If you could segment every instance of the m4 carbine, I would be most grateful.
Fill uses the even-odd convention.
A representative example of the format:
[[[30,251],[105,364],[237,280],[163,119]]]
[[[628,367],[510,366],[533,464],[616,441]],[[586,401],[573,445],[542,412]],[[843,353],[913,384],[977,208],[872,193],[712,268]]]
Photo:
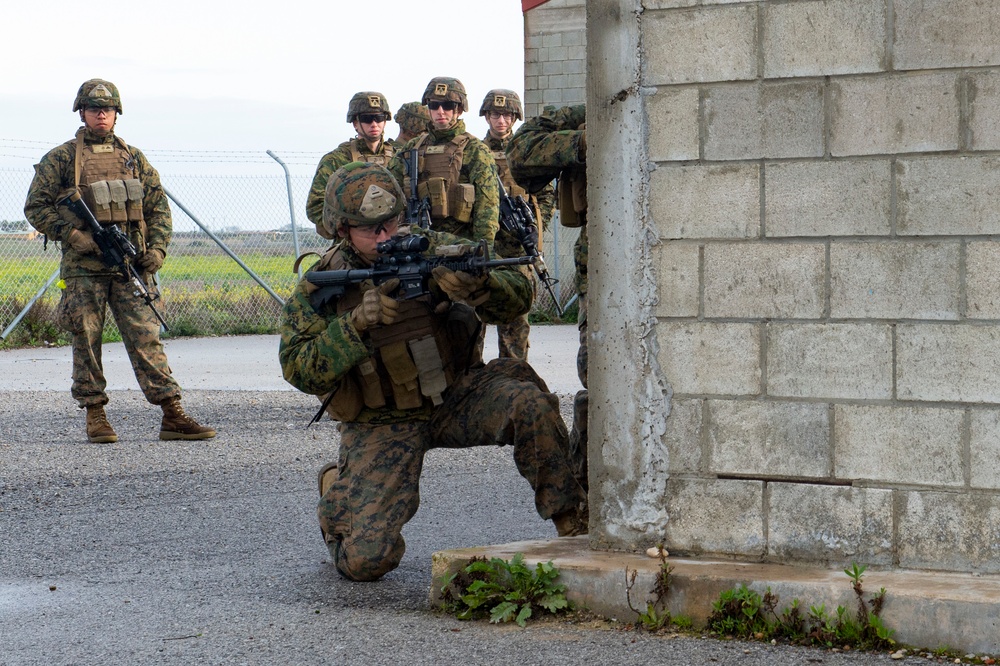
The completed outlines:
[[[87,222],[94,240],[101,252],[102,260],[105,265],[118,271],[125,282],[130,284],[134,295],[142,299],[150,308],[165,330],[169,330],[167,324],[154,305],[154,301],[159,298],[159,294],[150,291],[133,265],[138,255],[136,248],[117,225],[102,226],[82,199],[78,190],[73,190],[70,194],[59,201],[57,205],[65,205],[80,218]]]

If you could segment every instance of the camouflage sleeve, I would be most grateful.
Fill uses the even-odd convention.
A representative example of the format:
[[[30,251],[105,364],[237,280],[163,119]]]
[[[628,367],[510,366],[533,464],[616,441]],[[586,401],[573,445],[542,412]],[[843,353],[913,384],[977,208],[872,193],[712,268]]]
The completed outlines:
[[[331,175],[339,168],[350,162],[350,152],[349,148],[350,142],[344,142],[335,149],[329,152],[322,157],[319,163],[307,197],[306,208],[307,218],[318,228],[322,223],[326,186]]]
[[[510,323],[530,310],[535,296],[535,282],[529,276],[525,267],[512,266],[491,270],[486,281],[490,291],[490,298],[483,304],[476,308],[477,313],[485,324],[501,324]]]
[[[497,183],[497,169],[495,161],[487,146],[477,139],[473,139],[465,146],[462,170],[470,183],[474,185],[476,191],[470,222],[471,238],[477,241],[485,238],[492,246],[499,227],[499,189]]]
[[[139,171],[139,177],[143,187],[143,216],[146,226],[146,233],[145,240],[147,248],[153,248],[161,250],[165,256],[172,237],[172,218],[167,197],[162,185],[158,172],[149,162],[142,152],[136,148],[129,146],[128,148],[136,160]]]
[[[322,395],[335,389],[339,381],[357,364],[369,356],[369,350],[349,321],[349,314],[325,316],[313,309],[301,281],[284,306],[280,329],[279,360],[285,380],[299,390],[309,394]]]
[[[69,217],[64,217],[56,204],[60,196],[73,183],[73,163],[75,156],[70,144],[63,144],[48,152],[34,168],[35,174],[30,185],[24,209],[26,218],[32,226],[52,240],[65,241],[73,227]]]
[[[555,196],[555,189],[551,182],[535,194],[531,195],[536,200],[541,217],[539,224],[541,229],[547,230],[554,213],[556,201]]]
[[[513,136],[507,149],[508,162],[515,181],[530,192],[537,192],[557,177],[563,169],[585,163],[580,158],[580,144],[583,131],[576,129],[585,122],[585,105],[557,108],[547,107],[542,115],[525,121]]]

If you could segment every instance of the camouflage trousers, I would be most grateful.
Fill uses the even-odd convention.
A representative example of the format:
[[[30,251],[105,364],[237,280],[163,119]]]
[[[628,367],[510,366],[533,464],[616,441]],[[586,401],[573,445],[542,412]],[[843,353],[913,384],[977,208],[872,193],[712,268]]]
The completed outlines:
[[[487,367],[472,370],[452,387],[430,421],[380,425],[342,423],[338,477],[318,503],[318,517],[337,569],[349,580],[374,581],[398,566],[406,548],[401,528],[415,515],[419,504],[419,482],[425,453],[434,448],[459,448],[494,445],[511,445],[517,469],[534,490],[536,511],[544,519],[585,506],[587,495],[575,476],[567,448],[568,432],[560,415],[558,397],[548,391],[544,383],[526,363],[512,359],[495,359]]]
[[[507,324],[497,325],[498,343],[498,357],[503,358],[515,358],[526,361],[528,355],[530,326],[527,313]]]
[[[73,335],[73,364],[71,393],[81,407],[107,404],[106,383],[102,363],[102,337],[107,310],[111,310],[119,330],[140,388],[150,403],[159,404],[170,398],[180,396],[180,387],[173,378],[159,336],[160,324],[149,308],[132,293],[129,284],[114,276],[66,277],[66,287],[62,294],[58,310],[59,324]]]

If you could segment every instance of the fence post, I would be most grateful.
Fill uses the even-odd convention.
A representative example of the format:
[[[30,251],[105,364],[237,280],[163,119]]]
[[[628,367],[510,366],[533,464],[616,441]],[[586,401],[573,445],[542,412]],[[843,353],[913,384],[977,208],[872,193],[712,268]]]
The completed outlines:
[[[293,201],[291,178],[289,170],[286,165],[275,153],[269,149],[265,152],[276,161],[282,168],[284,172],[286,181],[286,186],[294,248],[295,257],[297,258],[301,255],[297,232],[297,226]],[[298,275],[301,280],[303,274],[302,266],[298,266]]]
[[[48,289],[60,274],[60,270],[58,267],[46,282],[26,305],[22,310],[0,335],[0,341],[5,340],[35,303]]]

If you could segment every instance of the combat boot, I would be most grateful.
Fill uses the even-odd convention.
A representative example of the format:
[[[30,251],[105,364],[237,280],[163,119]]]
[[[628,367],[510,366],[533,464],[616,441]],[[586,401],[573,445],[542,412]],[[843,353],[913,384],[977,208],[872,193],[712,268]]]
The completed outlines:
[[[86,421],[87,433],[89,441],[93,443],[112,443],[118,441],[118,437],[107,418],[103,405],[90,405],[86,407]]]
[[[589,534],[589,508],[585,506],[581,508],[577,508],[554,515],[552,520],[557,530],[558,537],[569,537]]]
[[[210,427],[202,426],[186,414],[181,406],[179,397],[174,397],[166,400],[160,405],[163,411],[163,416],[159,436],[159,440],[196,440],[212,438],[216,436],[216,431]]]

